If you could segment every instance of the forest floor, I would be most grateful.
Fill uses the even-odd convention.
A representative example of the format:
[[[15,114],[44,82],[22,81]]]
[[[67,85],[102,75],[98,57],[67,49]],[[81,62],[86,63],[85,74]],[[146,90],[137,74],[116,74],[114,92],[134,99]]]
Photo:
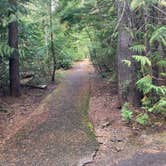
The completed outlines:
[[[121,119],[117,95],[117,87],[115,82],[110,82],[106,79],[104,79],[95,73],[88,60],[76,63],[73,68],[67,71],[61,71],[65,75],[62,79],[60,84],[50,84],[46,90],[24,89],[24,93],[20,99],[14,99],[7,97],[0,98],[0,105],[4,107],[4,111],[0,112],[0,166],[87,166],[150,166],[166,166],[166,133],[163,127],[159,130],[141,129],[133,129],[124,123]],[[88,106],[89,108],[89,114],[90,122],[88,118]]]
[[[164,122],[161,126],[160,122],[156,122],[156,126],[152,128],[151,126],[144,128],[135,124],[133,126],[125,123],[122,120],[120,108],[118,100],[117,89],[117,83],[109,80],[98,75],[94,75],[91,80],[91,90],[90,109],[89,116],[94,126],[96,138],[100,145],[93,162],[85,166],[166,166],[166,127]]]

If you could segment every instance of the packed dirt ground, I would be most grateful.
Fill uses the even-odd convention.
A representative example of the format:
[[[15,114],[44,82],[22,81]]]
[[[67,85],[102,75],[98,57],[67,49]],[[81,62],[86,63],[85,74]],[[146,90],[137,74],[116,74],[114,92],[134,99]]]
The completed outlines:
[[[22,96],[18,98],[14,98],[7,96],[5,96],[1,95],[0,100],[0,146],[5,143],[6,139],[7,140],[19,130],[27,122],[31,115],[40,104],[41,101],[57,87],[57,84],[55,83],[50,83],[47,88],[46,90],[32,88],[28,87],[24,87],[22,90]]]

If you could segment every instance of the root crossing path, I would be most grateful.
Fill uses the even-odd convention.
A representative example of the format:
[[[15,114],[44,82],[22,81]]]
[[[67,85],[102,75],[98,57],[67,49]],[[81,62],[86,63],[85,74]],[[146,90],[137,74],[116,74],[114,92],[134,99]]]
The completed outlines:
[[[91,160],[92,156],[96,150],[98,145],[95,139],[95,137],[91,129],[91,124],[89,123],[88,116],[89,88],[90,88],[89,77],[91,71],[91,67],[88,60],[75,64],[74,68],[68,71],[62,83],[49,95],[42,101],[40,105],[33,113],[27,122],[20,130],[9,139],[8,139],[4,145],[0,150],[0,166],[83,166],[87,162]]]

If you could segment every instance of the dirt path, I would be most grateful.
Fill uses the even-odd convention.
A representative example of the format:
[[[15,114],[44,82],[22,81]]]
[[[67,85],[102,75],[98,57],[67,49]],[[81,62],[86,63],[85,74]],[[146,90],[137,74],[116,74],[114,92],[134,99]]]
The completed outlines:
[[[68,73],[62,84],[56,88],[53,92],[44,99],[36,110],[32,113],[30,117],[21,129],[11,138],[7,141],[5,145],[1,148],[0,153],[0,166],[83,166],[86,161],[91,161],[94,153],[98,145],[95,139],[95,137],[91,131],[91,125],[88,120],[87,112],[89,99],[89,73],[91,69],[88,61],[77,63]]]

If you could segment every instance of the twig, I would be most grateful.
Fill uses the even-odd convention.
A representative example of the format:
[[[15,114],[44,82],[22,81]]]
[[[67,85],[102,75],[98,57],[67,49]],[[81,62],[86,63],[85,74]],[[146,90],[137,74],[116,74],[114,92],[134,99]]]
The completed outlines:
[[[166,12],[165,12],[156,6],[154,5],[152,5],[153,7],[165,15],[166,15]]]

